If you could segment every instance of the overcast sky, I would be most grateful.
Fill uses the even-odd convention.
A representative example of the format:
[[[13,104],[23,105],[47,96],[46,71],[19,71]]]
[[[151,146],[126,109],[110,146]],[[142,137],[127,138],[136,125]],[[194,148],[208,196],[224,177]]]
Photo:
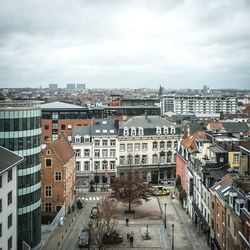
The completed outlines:
[[[125,0],[29,0],[8,0],[0,5],[0,87],[48,87],[48,83],[57,83],[59,87],[65,87],[67,83],[86,83],[87,88],[139,88],[143,87],[158,88],[160,84],[166,88],[202,88],[205,84],[212,88],[250,88],[250,0],[137,0],[133,1]]]

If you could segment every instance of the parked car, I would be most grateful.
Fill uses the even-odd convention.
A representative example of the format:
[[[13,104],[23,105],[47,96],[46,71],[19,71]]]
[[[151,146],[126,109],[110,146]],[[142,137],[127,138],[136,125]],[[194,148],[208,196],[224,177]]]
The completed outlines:
[[[92,207],[90,215],[90,218],[96,218],[96,217],[98,213],[98,207]]]
[[[89,231],[87,229],[83,229],[79,237],[79,239],[78,243],[79,247],[88,247],[90,242]]]

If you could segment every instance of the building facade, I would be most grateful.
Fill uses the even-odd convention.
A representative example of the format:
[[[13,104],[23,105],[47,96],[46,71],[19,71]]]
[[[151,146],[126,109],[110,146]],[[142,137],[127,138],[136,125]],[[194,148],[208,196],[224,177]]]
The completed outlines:
[[[41,195],[41,110],[40,108],[41,102],[35,101],[12,101],[10,102],[0,102],[0,145],[25,158],[25,160],[19,165],[17,170],[18,182],[18,189],[17,193],[18,197],[18,211],[18,249],[22,249],[23,241],[33,249],[38,249],[41,245],[41,221],[40,217]]]
[[[74,201],[75,195],[75,154],[73,150],[66,139],[63,136],[51,142],[47,142],[44,147],[42,153],[42,204],[41,208],[43,212],[60,211],[61,207],[65,204],[65,209],[72,205]]]
[[[118,133],[119,121],[117,120],[101,119],[96,119],[91,126],[74,127],[73,132],[72,145],[76,155],[76,187],[79,189],[84,187],[88,187],[91,180],[95,180],[96,185],[100,186],[100,185],[112,182],[111,181],[111,178],[116,176],[117,171],[118,147],[117,137]]]
[[[126,175],[132,166],[136,174],[147,179],[150,183],[156,184],[161,182],[173,180],[175,177],[175,173],[176,151],[179,140],[181,136],[180,129],[174,124],[159,116],[136,116],[122,123],[119,128],[119,133],[118,137],[119,149],[118,176]]]
[[[17,165],[21,163],[24,158],[8,150],[3,147],[0,147],[0,160],[1,158],[0,165],[0,249],[17,249]]]
[[[161,103],[162,111],[163,116],[168,112],[173,112],[177,114],[205,113],[213,114],[218,113],[224,113],[235,114],[237,106],[237,99],[234,97],[212,96],[182,96],[175,95],[171,96],[166,96],[162,98],[162,105]]]

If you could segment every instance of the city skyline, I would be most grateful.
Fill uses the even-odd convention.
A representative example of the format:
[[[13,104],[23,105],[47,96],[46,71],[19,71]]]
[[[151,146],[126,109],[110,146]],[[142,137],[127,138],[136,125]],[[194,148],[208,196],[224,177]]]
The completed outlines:
[[[247,0],[233,1],[214,1],[206,2],[194,0],[172,1],[151,1],[147,0],[137,1],[86,1],[74,1],[69,3],[65,1],[41,1],[37,2],[29,1],[8,2],[0,8],[1,21],[0,26],[0,88],[31,87],[35,88],[46,87],[51,83],[57,83],[60,88],[65,87],[67,83],[86,83],[86,88],[158,88],[161,84],[165,89],[190,88],[201,89],[205,84],[212,89],[249,89],[250,61],[249,53],[250,47],[249,39],[250,35],[249,29],[250,19],[249,12],[250,6]]]

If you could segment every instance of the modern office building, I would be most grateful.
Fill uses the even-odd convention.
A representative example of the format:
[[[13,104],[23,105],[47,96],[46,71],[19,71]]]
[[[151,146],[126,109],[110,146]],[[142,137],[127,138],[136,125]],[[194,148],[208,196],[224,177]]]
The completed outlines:
[[[169,112],[173,112],[177,114],[188,114],[203,113],[214,114],[219,113],[236,114],[237,100],[235,97],[223,96],[183,96],[174,95],[170,96],[163,96],[161,106],[163,116]]]
[[[0,165],[0,249],[17,249],[17,165],[22,162],[24,158],[0,146],[0,160],[1,158]]]
[[[73,83],[68,83],[67,85],[67,89],[75,89],[75,84]]]
[[[40,108],[41,102],[37,101],[2,101],[0,104],[0,146],[2,146],[25,158],[25,161],[18,165],[17,173],[18,179],[17,202],[18,208],[17,212],[18,218],[18,236],[17,249],[23,249],[23,244],[27,244],[33,249],[39,249],[41,246],[41,217],[40,213],[41,199],[41,110]]]
[[[56,140],[62,133],[67,137],[70,142],[73,130],[73,126],[79,126],[90,125],[91,121],[89,118],[89,112],[87,107],[77,106],[79,105],[74,105],[62,102],[54,102],[50,103],[46,103],[41,106],[42,112],[42,143],[44,143],[48,140]]]
[[[85,89],[86,88],[86,84],[77,84],[76,87],[78,89]]]

